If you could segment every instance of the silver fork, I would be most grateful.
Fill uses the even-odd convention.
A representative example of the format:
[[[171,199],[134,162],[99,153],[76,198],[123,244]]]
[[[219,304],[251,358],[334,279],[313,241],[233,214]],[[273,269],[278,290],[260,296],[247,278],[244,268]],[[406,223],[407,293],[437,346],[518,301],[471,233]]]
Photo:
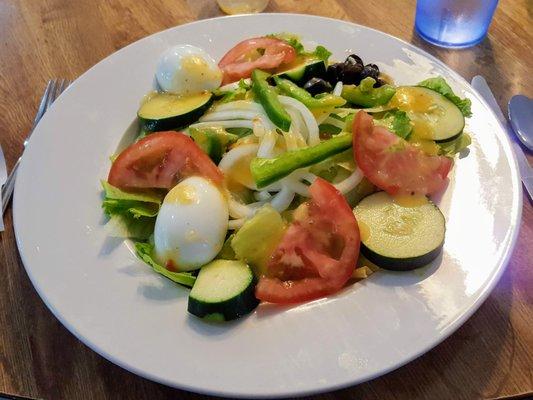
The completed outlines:
[[[25,148],[32,133],[37,124],[47,110],[57,98],[69,85],[71,81],[64,79],[51,79],[48,83],[42,98],[36,115],[32,127],[29,132],[23,143],[24,148]],[[2,215],[3,215],[11,199],[13,193],[16,176],[19,165],[22,158],[23,152],[16,162],[6,181],[6,182],[1,191],[2,195],[1,197],[3,201],[2,208]]]

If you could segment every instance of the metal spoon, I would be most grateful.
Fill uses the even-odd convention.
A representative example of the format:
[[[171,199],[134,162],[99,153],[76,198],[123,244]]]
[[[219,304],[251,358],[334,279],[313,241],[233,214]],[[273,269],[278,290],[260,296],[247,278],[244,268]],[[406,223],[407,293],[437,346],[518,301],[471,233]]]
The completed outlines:
[[[531,151],[533,151],[533,100],[523,95],[515,95],[510,100],[508,104],[508,116],[515,133],[521,142]]]

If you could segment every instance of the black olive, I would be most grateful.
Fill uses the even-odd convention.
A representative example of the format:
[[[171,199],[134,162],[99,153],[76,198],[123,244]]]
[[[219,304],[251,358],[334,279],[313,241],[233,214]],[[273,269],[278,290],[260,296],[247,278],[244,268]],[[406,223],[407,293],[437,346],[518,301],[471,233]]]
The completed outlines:
[[[329,65],[327,69],[326,76],[327,81],[332,85],[335,85],[338,81],[342,80],[343,74],[343,63],[334,63],[336,64]]]
[[[363,69],[359,64],[353,64],[345,63],[343,66],[343,73],[342,80],[344,84],[359,84],[360,80],[362,79],[361,77],[361,73]]]
[[[382,79],[378,78],[376,81],[376,82],[373,87],[377,88],[383,86],[385,84],[386,84]]]
[[[312,95],[316,95],[320,93],[329,92],[333,89],[331,84],[326,81],[323,79],[314,77],[309,80],[309,81],[305,83],[304,88],[306,90]]]
[[[377,81],[379,77],[379,69],[377,65],[373,64],[368,64],[366,65],[365,65],[363,70],[361,74],[361,79],[363,79],[367,77],[371,77]]]
[[[364,65],[364,64],[361,58],[355,54],[352,54],[348,56],[345,61],[346,64],[356,64],[361,66],[361,70],[363,69]]]

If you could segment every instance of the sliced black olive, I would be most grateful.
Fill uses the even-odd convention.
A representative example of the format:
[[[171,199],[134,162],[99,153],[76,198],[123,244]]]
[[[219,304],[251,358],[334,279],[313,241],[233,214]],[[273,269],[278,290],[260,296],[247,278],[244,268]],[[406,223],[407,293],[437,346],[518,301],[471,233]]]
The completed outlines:
[[[376,82],[373,87],[377,88],[380,87],[386,83],[381,79],[379,77],[376,81]]]
[[[377,81],[379,77],[379,69],[377,65],[373,64],[368,64],[366,65],[365,65],[363,70],[361,73],[361,79],[363,79],[367,77],[371,77]]]
[[[361,65],[357,64],[353,64],[345,63],[343,66],[343,73],[342,80],[344,84],[359,84],[360,80],[362,79],[361,77],[361,73],[363,69]]]
[[[355,54],[351,54],[346,58],[345,63],[348,64],[360,65],[362,70],[364,66],[364,64],[361,58]]]
[[[332,85],[323,79],[315,77],[309,80],[309,81],[305,83],[304,88],[306,90],[312,95],[316,95],[320,93],[329,92],[332,90]]]
[[[326,76],[327,81],[332,85],[335,85],[338,81],[342,80],[343,74],[343,63],[334,63],[336,64],[329,65],[327,69]]]

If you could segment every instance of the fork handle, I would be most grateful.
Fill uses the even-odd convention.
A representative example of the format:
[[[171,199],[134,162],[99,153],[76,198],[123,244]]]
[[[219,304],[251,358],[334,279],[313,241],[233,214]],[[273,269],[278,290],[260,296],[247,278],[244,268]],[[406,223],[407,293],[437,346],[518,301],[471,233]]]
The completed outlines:
[[[21,160],[20,156],[14,165],[12,170],[9,175],[4,185],[1,190],[2,208],[2,215],[4,214],[11,199],[13,193],[16,175]]]

